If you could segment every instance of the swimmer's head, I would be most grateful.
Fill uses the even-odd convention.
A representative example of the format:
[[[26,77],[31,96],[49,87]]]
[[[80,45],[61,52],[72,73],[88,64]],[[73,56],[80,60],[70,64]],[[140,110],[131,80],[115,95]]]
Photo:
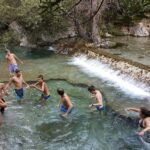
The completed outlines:
[[[93,94],[94,94],[96,90],[95,86],[92,85],[88,87],[88,91]]]
[[[16,76],[19,77],[21,76],[21,72],[18,68],[15,72]]]
[[[148,108],[142,107],[140,108],[141,112],[140,110],[140,115],[143,119],[144,118],[150,117],[150,110],[146,109]]]
[[[60,96],[63,96],[65,92],[64,93],[64,89],[60,88],[59,89],[58,87],[57,92]]]
[[[44,78],[43,75],[39,75],[38,78],[37,76],[38,82],[43,82]]]

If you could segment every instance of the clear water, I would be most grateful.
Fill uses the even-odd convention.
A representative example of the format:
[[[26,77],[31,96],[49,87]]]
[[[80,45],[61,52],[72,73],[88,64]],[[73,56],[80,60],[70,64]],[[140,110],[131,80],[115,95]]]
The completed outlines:
[[[124,57],[128,59],[130,59],[136,62],[137,62],[150,66],[150,38],[148,37],[143,38],[127,36],[123,36],[125,37],[117,37],[110,39],[116,42],[121,42],[125,44],[127,44],[125,45],[127,46],[119,47],[116,49],[105,49],[105,51],[107,51],[113,54],[118,55],[122,57]]]
[[[22,105],[17,104],[12,90],[10,90],[10,96],[6,99],[9,104],[4,116],[5,121],[0,129],[0,150],[28,150],[42,150],[40,149],[51,150],[55,149],[60,150],[87,150],[91,149],[96,150],[145,150],[149,149],[149,143],[148,145],[139,138],[136,133],[138,131],[135,125],[117,115],[117,112],[125,114],[124,110],[125,107],[130,106],[138,106],[144,103],[150,104],[149,103],[147,98],[140,99],[127,94],[122,91],[117,89],[111,82],[107,82],[91,74],[87,74],[74,65],[70,65],[71,57],[55,55],[48,51],[43,51],[42,55],[40,51],[36,51],[24,50],[23,53],[18,49],[13,51],[24,60],[25,65],[20,66],[23,71],[24,76],[26,80],[31,81],[35,80],[38,74],[44,74],[48,85],[52,94],[52,99],[48,101],[46,106],[41,106],[38,101],[39,93],[35,90],[26,90],[25,99]],[[87,107],[92,101],[87,90],[87,86],[92,84],[96,85],[102,91],[104,98],[108,105],[111,105],[111,109],[109,109],[104,113],[93,112]],[[63,87],[70,96],[75,106],[75,112],[66,120],[59,116],[58,104],[59,98],[55,90],[59,87]],[[0,74],[1,81],[8,81],[7,65],[3,58],[4,55],[2,49],[0,55],[1,61],[0,70],[4,70]],[[126,114],[127,115],[136,115],[134,114]]]

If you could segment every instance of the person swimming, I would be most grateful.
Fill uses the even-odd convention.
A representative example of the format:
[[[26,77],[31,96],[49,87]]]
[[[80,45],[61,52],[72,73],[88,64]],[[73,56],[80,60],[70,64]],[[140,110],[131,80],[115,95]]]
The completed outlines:
[[[96,100],[96,103],[94,104],[90,104],[89,106],[90,108],[95,107],[96,109],[96,110],[100,111],[104,110],[103,102],[102,97],[102,95],[100,91],[95,88],[95,86],[91,85],[93,86],[88,87],[88,91],[93,94]]]
[[[40,99],[41,100],[45,100],[45,101],[49,99],[50,98],[50,94],[49,89],[47,85],[44,81],[44,79],[43,75],[39,75],[38,78],[38,82],[29,86],[32,88],[34,88],[38,90],[42,93]]]
[[[25,84],[28,89],[29,85],[24,81],[22,74],[20,70],[16,70],[15,73],[15,75],[11,78],[10,78],[9,82],[6,86],[6,89],[11,86],[12,82],[13,83],[15,87],[15,91],[16,99],[19,101],[23,99],[24,95],[23,85]]]
[[[64,89],[60,88],[58,88],[57,91],[58,95],[60,95],[60,100],[59,105],[61,113],[62,111],[62,116],[66,118],[67,118],[70,113],[72,113],[72,112],[74,108],[74,107],[69,97],[65,92]]]
[[[130,111],[138,112],[139,114],[140,119],[139,122],[139,126],[143,129],[138,133],[141,137],[142,136],[147,132],[150,132],[150,110],[148,110],[148,109],[144,107],[139,107],[141,108],[128,108],[125,110]]]

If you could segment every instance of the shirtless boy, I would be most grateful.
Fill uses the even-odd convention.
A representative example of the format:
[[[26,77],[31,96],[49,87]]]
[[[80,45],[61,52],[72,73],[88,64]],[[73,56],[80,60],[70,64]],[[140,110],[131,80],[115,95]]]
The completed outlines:
[[[16,73],[14,72],[17,70],[18,70],[17,60],[16,62],[17,59],[22,65],[23,63],[23,61],[22,61],[14,54],[10,52],[11,51],[7,49],[5,50],[6,54],[5,58],[6,58],[9,65],[9,70],[10,74]]]
[[[43,75],[39,75],[38,78],[38,82],[32,85],[30,85],[31,88],[35,88],[36,89],[42,93],[41,96],[40,100],[45,100],[45,101],[49,99],[50,97],[50,93],[47,85],[44,81],[44,79]]]
[[[22,100],[24,95],[23,85],[25,84],[27,87],[28,89],[29,85],[24,81],[22,74],[20,70],[16,70],[15,73],[15,75],[11,78],[10,78],[9,82],[6,87],[6,89],[10,86],[11,86],[12,83],[15,87],[15,90],[16,98],[18,101]]]
[[[104,109],[102,98],[102,95],[99,90],[97,90],[94,86],[90,86],[88,89],[89,92],[94,95],[95,99],[96,99],[96,103],[89,105],[89,107],[94,107],[99,111],[105,110]]]
[[[64,89],[60,88],[56,90],[58,91],[57,92],[60,96],[60,104],[59,102],[60,109],[61,113],[62,111],[62,116],[66,118],[67,118],[69,114],[73,111],[74,108],[72,103],[69,97],[64,91]]]

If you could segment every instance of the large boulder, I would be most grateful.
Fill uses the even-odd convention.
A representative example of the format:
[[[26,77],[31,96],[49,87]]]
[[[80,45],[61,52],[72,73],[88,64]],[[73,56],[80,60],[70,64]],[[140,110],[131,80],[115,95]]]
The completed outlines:
[[[31,44],[31,42],[30,42],[26,33],[26,32],[22,26],[15,21],[13,21],[9,26],[11,30],[12,30],[14,34],[14,38],[18,41],[20,42],[20,46],[25,47],[29,47],[34,48],[37,46],[35,44]]]
[[[150,35],[147,25],[146,27],[141,21],[137,26],[133,27],[130,27],[129,32],[131,33],[129,34],[135,36],[140,37],[146,37]]]

